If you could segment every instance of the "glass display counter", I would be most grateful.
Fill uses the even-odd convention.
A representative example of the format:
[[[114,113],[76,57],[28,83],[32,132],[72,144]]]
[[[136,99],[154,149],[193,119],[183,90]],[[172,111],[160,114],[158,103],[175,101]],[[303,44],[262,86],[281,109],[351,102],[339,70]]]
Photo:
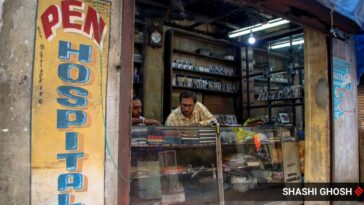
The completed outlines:
[[[275,194],[274,190],[281,191],[281,187],[288,182],[301,182],[301,177],[296,138],[292,137],[294,132],[293,127],[277,127],[273,128],[265,127],[168,127],[136,126],[132,128],[131,147],[131,179],[130,204],[221,204],[228,202],[261,201],[261,196],[273,195],[270,197],[266,197],[267,201],[280,200],[276,197],[282,194]]]
[[[224,184],[224,201],[228,202],[259,201],[276,201],[285,200],[282,196],[282,189],[285,183],[292,182],[301,183],[301,177],[296,137],[293,137],[294,131],[294,127],[225,127],[220,129],[219,135],[221,139],[222,161]]]

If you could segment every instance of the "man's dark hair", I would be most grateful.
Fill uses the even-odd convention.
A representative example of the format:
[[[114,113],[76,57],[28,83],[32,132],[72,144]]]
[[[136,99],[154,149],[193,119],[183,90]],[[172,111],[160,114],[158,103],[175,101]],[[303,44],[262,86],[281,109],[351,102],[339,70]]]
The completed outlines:
[[[133,100],[142,100],[137,96],[133,96]]]
[[[179,98],[180,102],[181,102],[183,98],[193,98],[193,102],[195,103],[197,102],[197,98],[195,93],[191,91],[185,91],[181,93]]]

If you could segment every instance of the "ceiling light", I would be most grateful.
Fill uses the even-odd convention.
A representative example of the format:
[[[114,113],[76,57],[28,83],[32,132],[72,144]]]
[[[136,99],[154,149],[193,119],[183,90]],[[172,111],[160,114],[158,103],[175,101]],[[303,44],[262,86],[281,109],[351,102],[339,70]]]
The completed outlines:
[[[275,44],[271,46],[270,45],[270,49],[277,49],[281,48],[288,47],[290,46],[290,42],[288,41],[282,41],[284,42],[280,42]],[[297,40],[292,41],[292,45],[300,45],[304,43],[304,41],[301,37],[300,39],[295,39]]]
[[[252,32],[251,31],[249,38],[248,39],[248,43],[251,45],[255,44],[256,40],[255,37],[254,37]]]
[[[281,18],[277,18],[264,23],[258,23],[258,24],[243,28],[230,32],[229,31],[228,37],[231,38],[237,37],[243,35],[249,34],[251,32],[255,32],[270,28],[285,24],[289,23],[289,21]]]

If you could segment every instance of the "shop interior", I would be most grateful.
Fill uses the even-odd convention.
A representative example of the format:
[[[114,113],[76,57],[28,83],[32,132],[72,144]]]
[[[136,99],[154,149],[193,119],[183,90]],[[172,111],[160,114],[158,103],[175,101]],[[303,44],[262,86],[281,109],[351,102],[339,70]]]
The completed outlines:
[[[215,204],[227,202],[257,201],[261,200],[268,201],[278,200],[279,194],[275,194],[275,187],[279,187],[286,182],[302,182],[303,177],[304,111],[304,43],[303,28],[287,20],[233,1],[209,0],[136,0],[135,5],[133,95],[141,99],[143,116],[159,120],[163,124],[171,111],[179,106],[179,94],[183,91],[192,91],[196,93],[198,101],[205,105],[216,118],[221,127],[175,127],[133,126],[131,140],[131,165],[130,204]]]

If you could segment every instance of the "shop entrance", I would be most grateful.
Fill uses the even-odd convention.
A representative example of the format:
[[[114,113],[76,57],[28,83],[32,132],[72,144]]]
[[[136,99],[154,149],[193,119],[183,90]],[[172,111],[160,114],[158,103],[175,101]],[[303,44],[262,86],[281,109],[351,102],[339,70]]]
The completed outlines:
[[[203,126],[171,127],[137,126],[132,127],[131,150],[131,165],[130,204],[162,203],[167,204],[177,203],[184,204],[239,202],[265,200],[260,196],[267,196],[266,201],[279,200],[279,194],[275,193],[284,182],[302,182],[303,165],[300,161],[298,141],[304,139],[304,62],[303,58],[304,48],[303,28],[279,17],[249,7],[227,2],[202,0],[198,1],[152,1],[136,0],[135,5],[133,63],[133,98],[140,100],[142,113],[137,118],[152,119],[165,124],[170,113],[181,105],[180,94],[185,91],[193,92],[198,102],[202,103],[213,115],[216,120]],[[222,128],[216,128],[217,122]]]

